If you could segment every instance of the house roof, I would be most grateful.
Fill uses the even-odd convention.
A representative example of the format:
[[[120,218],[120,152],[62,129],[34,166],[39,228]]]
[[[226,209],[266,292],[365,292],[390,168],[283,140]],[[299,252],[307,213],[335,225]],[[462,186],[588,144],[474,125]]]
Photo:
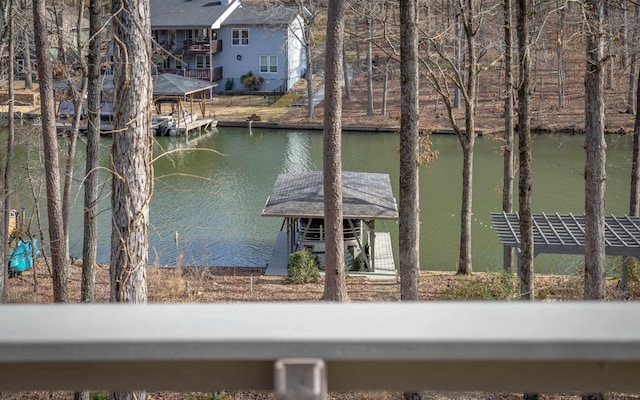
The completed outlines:
[[[324,217],[324,196],[323,175],[322,171],[280,174],[277,178],[272,191],[262,211],[262,216],[288,217]],[[343,171],[342,175],[343,217],[351,219],[398,219],[398,212],[388,174]]]
[[[150,0],[151,25],[155,29],[185,27],[211,27],[230,7],[234,7],[233,3],[225,0]]]
[[[294,20],[297,14],[292,8],[282,7],[265,8],[260,6],[240,6],[222,23],[223,26],[242,25],[277,25],[288,24]]]

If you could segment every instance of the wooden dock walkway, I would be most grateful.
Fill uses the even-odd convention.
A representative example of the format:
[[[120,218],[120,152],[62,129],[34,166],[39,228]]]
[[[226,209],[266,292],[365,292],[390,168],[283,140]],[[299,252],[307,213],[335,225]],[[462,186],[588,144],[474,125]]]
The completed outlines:
[[[375,246],[374,250],[375,264],[375,271],[371,272],[367,271],[349,271],[347,275],[354,276],[360,276],[373,279],[394,279],[397,277],[390,234],[387,232],[375,232]],[[287,265],[288,261],[287,246],[287,237],[285,231],[279,231],[277,237],[273,253],[264,275],[271,276],[287,276]]]
[[[188,136],[191,131],[197,130],[208,129],[213,128],[217,126],[217,120],[214,118],[203,118],[188,123],[184,126],[177,128],[176,135],[180,136],[181,135]]]

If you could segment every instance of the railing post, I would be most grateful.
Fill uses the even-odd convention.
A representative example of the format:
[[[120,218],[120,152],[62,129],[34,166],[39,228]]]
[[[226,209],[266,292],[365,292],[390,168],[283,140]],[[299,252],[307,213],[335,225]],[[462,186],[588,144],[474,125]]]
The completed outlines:
[[[327,397],[327,381],[325,364],[322,359],[310,358],[287,358],[276,360],[274,367],[274,383],[276,398],[278,400],[325,400]]]

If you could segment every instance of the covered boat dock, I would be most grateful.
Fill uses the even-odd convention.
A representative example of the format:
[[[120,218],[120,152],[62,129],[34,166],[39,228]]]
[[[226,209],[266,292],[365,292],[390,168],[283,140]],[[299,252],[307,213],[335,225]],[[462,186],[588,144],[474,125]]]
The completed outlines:
[[[386,228],[386,220],[398,220],[398,210],[388,174],[344,171],[342,175],[343,193],[343,217],[345,252],[345,262],[360,259],[364,265],[360,268],[353,268],[348,271],[349,275],[373,277],[397,277],[389,231],[376,231],[376,220],[380,220]],[[267,200],[261,214],[266,217],[279,217],[284,219],[276,240],[274,251],[266,270],[266,275],[286,276],[289,255],[297,250],[306,249],[318,255],[322,263],[324,256],[324,192],[322,171],[280,174],[277,178],[271,194]]]

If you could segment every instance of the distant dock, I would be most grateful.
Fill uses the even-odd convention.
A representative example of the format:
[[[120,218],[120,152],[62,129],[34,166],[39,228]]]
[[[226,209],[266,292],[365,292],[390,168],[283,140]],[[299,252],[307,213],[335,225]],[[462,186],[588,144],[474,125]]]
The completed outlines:
[[[177,127],[175,133],[176,134],[169,134],[172,136],[187,136],[193,131],[205,129],[209,129],[213,128],[217,126],[217,120],[213,118],[203,118],[188,123],[184,126]]]

